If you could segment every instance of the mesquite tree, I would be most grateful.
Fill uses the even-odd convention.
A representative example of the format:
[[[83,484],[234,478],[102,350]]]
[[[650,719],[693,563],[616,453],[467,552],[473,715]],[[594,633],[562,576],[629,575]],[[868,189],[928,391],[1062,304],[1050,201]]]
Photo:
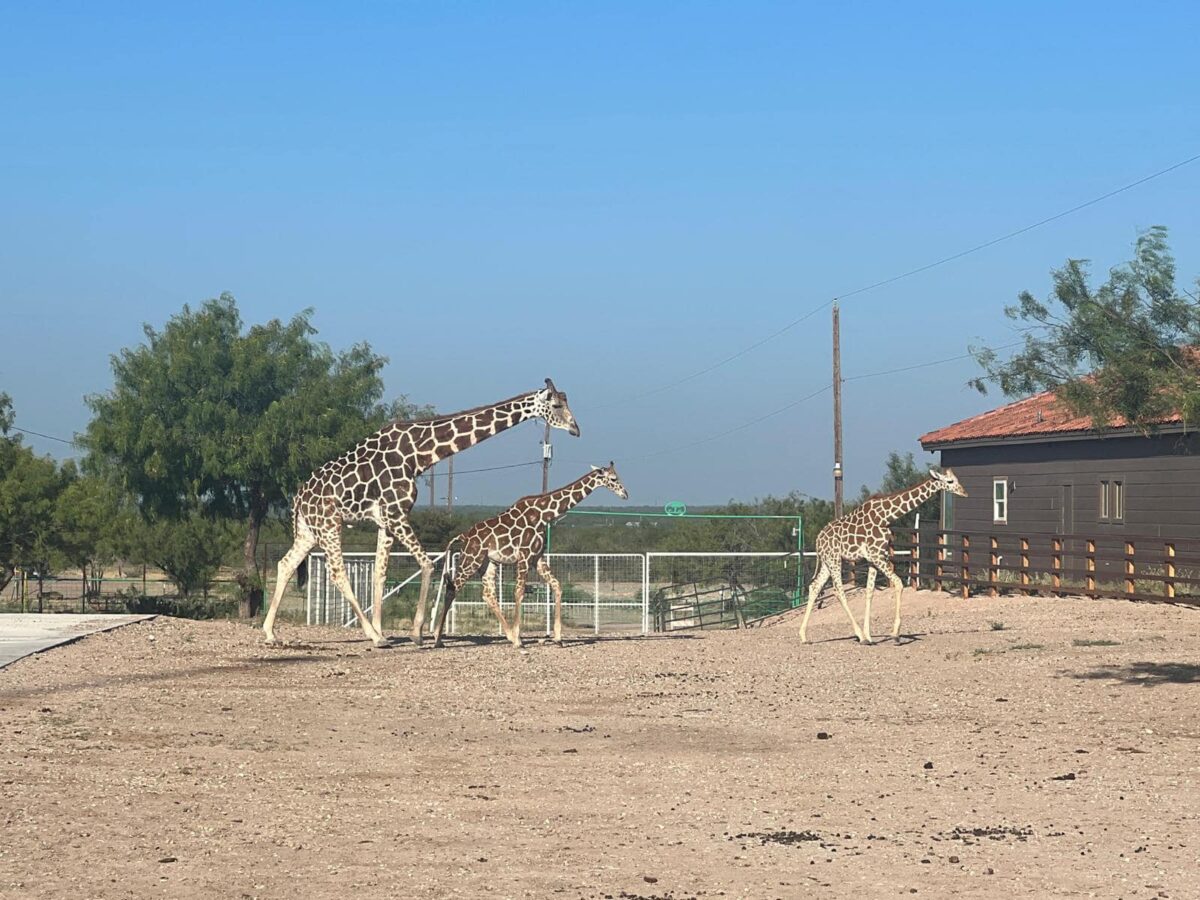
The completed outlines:
[[[224,294],[193,309],[186,306],[160,330],[144,325],[145,341],[112,357],[114,384],[110,391],[87,398],[94,415],[84,436],[94,464],[112,474],[136,499],[147,520],[168,519],[188,520],[195,515],[235,519],[243,523],[243,570],[240,576],[242,615],[255,615],[263,593],[255,556],[261,527],[272,507],[282,508],[298,484],[317,466],[353,445],[392,415],[413,411],[403,403],[381,405],[383,359],[364,342],[338,354],[316,339],[308,310],[286,322],[275,320],[245,328],[233,296]]]
[[[996,385],[1008,396],[1022,396],[1051,388],[1074,413],[1089,416],[1094,426],[1104,430],[1120,418],[1147,431],[1169,414],[1180,413],[1188,424],[1194,424],[1200,411],[1200,358],[1196,349],[1200,339],[1200,303],[1196,294],[1176,287],[1176,270],[1164,227],[1158,225],[1138,237],[1133,260],[1110,271],[1108,280],[1097,288],[1091,287],[1087,260],[1071,260],[1053,273],[1053,295],[1041,301],[1027,291],[1020,294],[1016,305],[1005,308],[1006,316],[1023,324],[1024,347],[1005,362],[992,350],[972,351],[986,374],[971,380],[972,385],[984,393],[989,385]]]

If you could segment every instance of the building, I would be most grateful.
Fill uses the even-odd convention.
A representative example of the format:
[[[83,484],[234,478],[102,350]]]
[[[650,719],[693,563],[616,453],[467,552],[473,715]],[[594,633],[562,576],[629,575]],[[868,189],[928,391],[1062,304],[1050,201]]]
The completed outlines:
[[[1092,428],[1089,420],[1072,414],[1048,391],[925,434],[919,439],[923,449],[939,452],[941,465],[952,468],[970,495],[966,499],[943,494],[942,528],[989,535],[1072,534],[1120,540],[1122,535],[1177,539],[1200,538],[1200,440],[1176,417],[1162,423],[1152,436],[1141,434],[1119,421],[1101,433]]]

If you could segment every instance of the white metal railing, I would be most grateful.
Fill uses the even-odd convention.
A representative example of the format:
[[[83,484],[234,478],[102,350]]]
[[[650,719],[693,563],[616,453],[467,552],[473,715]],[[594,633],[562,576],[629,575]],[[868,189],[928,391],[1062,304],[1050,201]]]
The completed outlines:
[[[638,631],[644,633],[649,629],[647,566],[646,554],[550,554],[546,556],[563,590],[563,621],[565,629],[588,629],[597,634],[606,631]],[[355,625],[353,611],[329,578],[324,553],[310,555],[307,591],[307,623]],[[500,629],[482,598],[482,569],[460,590],[447,620],[447,633]],[[530,571],[522,607],[522,626],[553,628],[554,600],[549,586],[542,583],[536,571]],[[358,602],[369,616],[371,610],[375,557],[373,553],[344,553],[346,573]],[[389,562],[389,578],[384,600],[403,593],[415,602],[419,586],[420,570],[410,553],[392,553]],[[501,608],[508,614],[515,611],[512,593],[516,575],[512,566],[501,566],[498,579]],[[433,622],[443,594],[443,554],[431,555],[437,562],[428,622]]]

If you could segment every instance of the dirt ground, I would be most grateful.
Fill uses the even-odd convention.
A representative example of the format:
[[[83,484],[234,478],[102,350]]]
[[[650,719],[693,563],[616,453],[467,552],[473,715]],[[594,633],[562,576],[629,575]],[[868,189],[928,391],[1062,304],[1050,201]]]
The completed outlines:
[[[1106,600],[971,599],[909,593],[902,641],[858,646],[835,603],[814,615],[808,646],[798,643],[798,618],[755,630],[535,645],[523,654],[493,639],[455,640],[445,650],[415,649],[405,639],[372,651],[357,631],[282,625],[285,647],[267,648],[247,625],[158,619],[86,639],[0,670],[0,896],[18,898],[562,897],[567,898],[857,897],[1200,897],[1200,611]],[[879,601],[875,632],[886,633],[890,602]]]

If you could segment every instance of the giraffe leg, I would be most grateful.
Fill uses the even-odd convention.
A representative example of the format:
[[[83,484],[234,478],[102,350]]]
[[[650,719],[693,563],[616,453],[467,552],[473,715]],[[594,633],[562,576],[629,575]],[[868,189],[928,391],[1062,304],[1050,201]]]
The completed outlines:
[[[377,536],[377,546],[373,577],[372,616],[372,623],[375,630],[382,635],[383,594],[385,590],[387,570],[390,559],[390,551],[393,544],[393,539],[386,526],[381,524]]]
[[[316,539],[306,524],[300,519],[293,545],[277,564],[277,579],[271,603],[263,623],[263,629],[266,643],[272,644],[277,643],[273,628],[278,609],[288,582],[296,570],[316,543]]]
[[[443,604],[439,611],[434,633],[434,648],[441,647],[443,631],[447,616],[458,592],[473,575],[477,572],[483,561],[484,555],[481,549],[467,546],[461,552],[452,576],[448,573],[445,577],[446,592]]]
[[[808,601],[800,630],[800,642],[806,642],[806,628],[817,596],[831,576],[827,563],[822,559],[809,589]]]
[[[857,640],[861,642],[866,642],[864,636],[852,614],[846,598],[844,586],[839,571],[833,570],[833,583],[837,597],[844,611],[851,623]]]
[[[547,561],[544,556],[538,558],[537,569],[544,583],[550,586],[555,598],[554,642],[562,645],[562,626],[561,617],[562,595],[561,585],[553,573]]]
[[[506,637],[510,634],[510,628],[503,614],[498,597],[497,587],[498,575],[497,563],[489,562],[488,567],[484,574],[482,595],[485,602],[496,616]]]
[[[873,557],[871,561],[884,575],[894,589],[895,597],[895,612],[892,633],[892,637],[898,637],[900,625],[901,604],[903,589],[903,584],[891,563],[884,555],[878,554]]]
[[[422,571],[421,587],[417,607],[417,614],[414,619],[411,637],[414,644],[420,646],[422,639],[421,630],[433,573],[435,568],[433,562],[423,549],[406,515],[402,514],[391,519],[391,526],[396,536],[416,560]]]
[[[522,648],[521,629],[521,606],[524,598],[527,575],[527,568],[528,564],[526,560],[520,560],[516,567],[516,574],[514,584],[514,616],[511,633],[509,635],[510,640],[517,649]]]
[[[877,573],[876,569],[874,565],[868,565],[866,592],[864,611],[864,619],[862,627],[866,642],[871,644],[871,602],[875,584]]]
[[[357,601],[345,570],[339,534],[335,531],[331,533],[327,532],[319,537],[319,542],[326,551],[328,568],[331,579],[349,603],[366,636],[377,647],[384,646],[386,641],[380,633],[376,631]]]

